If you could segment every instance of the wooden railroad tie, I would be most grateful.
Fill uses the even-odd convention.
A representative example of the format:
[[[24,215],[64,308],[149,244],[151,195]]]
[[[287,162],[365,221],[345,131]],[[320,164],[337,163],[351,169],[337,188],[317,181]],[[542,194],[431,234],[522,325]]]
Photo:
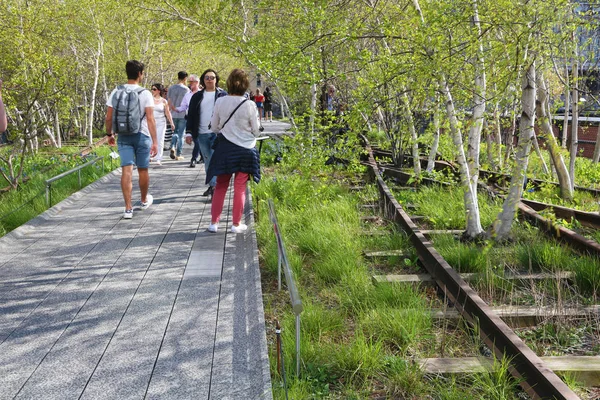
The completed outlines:
[[[365,189],[365,186],[357,185],[353,186],[350,186],[349,189],[351,191],[357,192],[361,191]]]
[[[368,258],[381,257],[385,257],[402,256],[406,254],[401,250],[385,250],[383,251],[366,251],[364,252],[364,256]]]
[[[379,230],[374,230],[376,231],[363,231],[362,234],[366,236],[383,236],[392,234],[392,232]]]
[[[433,235],[446,234],[459,235],[465,232],[463,231],[465,230],[420,230],[420,232],[424,235],[429,235],[429,236]]]
[[[577,380],[587,386],[600,386],[600,356],[552,356],[550,357],[540,357],[547,367],[556,373],[566,373],[573,374]],[[491,358],[481,357],[467,357],[463,358],[437,358],[419,359],[415,361],[426,374],[454,374],[477,373],[492,371],[493,361]]]
[[[359,206],[364,209],[375,209],[379,208],[379,205],[377,204],[363,204]]]
[[[360,217],[361,221],[368,222],[373,222],[377,221],[381,219],[379,216],[375,215],[370,215],[366,216],[362,216]]]
[[[417,283],[434,284],[435,280],[428,274],[391,274],[389,275],[374,275],[372,278],[374,284],[391,283]],[[574,276],[573,272],[567,271],[556,273],[542,273],[520,274],[512,274],[498,277],[502,279],[523,281],[538,280],[549,280],[570,279]],[[480,278],[485,278],[485,275],[474,273],[464,273],[459,275],[466,281],[471,281]],[[365,252],[365,256],[370,257],[382,256],[389,255],[385,252]],[[376,254],[378,253],[382,253],[382,255]],[[396,256],[400,254],[392,254]],[[369,254],[374,253],[373,256]]]
[[[593,305],[591,306],[569,307],[563,307],[559,308],[544,306],[506,306],[490,307],[492,311],[502,319],[505,323],[514,328],[521,327],[528,327],[537,325],[543,321],[553,317],[572,318],[592,318],[596,319],[600,317],[600,305]],[[450,319],[458,319],[462,317],[459,311],[453,308],[445,310],[434,309],[430,311],[430,315],[435,320]]]

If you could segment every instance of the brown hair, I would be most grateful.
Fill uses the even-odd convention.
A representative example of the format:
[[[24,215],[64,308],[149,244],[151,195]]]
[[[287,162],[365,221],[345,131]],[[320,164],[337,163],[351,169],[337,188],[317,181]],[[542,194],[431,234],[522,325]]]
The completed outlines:
[[[250,84],[248,74],[244,70],[240,69],[234,69],[230,74],[227,80],[227,89],[229,94],[238,95],[244,95]]]

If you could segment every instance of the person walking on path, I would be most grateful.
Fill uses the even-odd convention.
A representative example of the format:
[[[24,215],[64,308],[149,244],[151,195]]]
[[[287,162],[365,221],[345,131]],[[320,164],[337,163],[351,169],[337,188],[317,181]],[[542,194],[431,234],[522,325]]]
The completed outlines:
[[[157,136],[158,152],[153,160],[157,165],[161,165],[167,121],[173,126],[173,122],[168,105],[168,101],[163,98],[164,86],[159,83],[152,84],[151,91],[153,96],[154,106],[154,117],[156,124],[156,132]]]
[[[172,124],[167,120],[165,135],[163,146],[163,151],[168,151],[171,149],[172,135],[173,137],[174,128]],[[168,93],[169,87],[164,85],[164,89],[161,94],[164,99],[168,101]],[[168,104],[167,103],[167,107],[168,108],[170,113],[170,108]]]
[[[198,155],[202,154],[206,171],[208,169],[213,151],[212,146],[216,136],[210,125],[214,107],[217,99],[227,95],[226,91],[218,87],[219,81],[219,75],[212,69],[208,69],[202,73],[200,80],[205,88],[193,95],[190,101],[186,130],[186,137],[190,135],[194,142],[194,147],[190,164],[191,168],[195,167]],[[208,189],[203,193],[203,196],[213,196],[216,179],[206,181],[209,185]]]
[[[254,101],[257,107],[259,113],[259,117],[261,121],[264,117],[264,112],[263,105],[265,100],[265,96],[260,92],[260,89],[256,88],[256,93],[254,97]]]
[[[139,85],[143,77],[144,71],[144,64],[136,60],[131,60],[126,62],[127,84],[119,86],[111,92],[107,102],[108,107],[105,122],[109,145],[113,146],[115,142],[115,133],[119,133],[118,142],[118,149],[122,166],[121,187],[125,204],[125,210],[123,218],[129,219],[133,218],[132,195],[132,177],[133,165],[137,166],[141,196],[141,210],[147,209],[153,202],[153,197],[147,192],[150,184],[148,169],[150,157],[156,155],[158,151],[154,113],[154,102],[151,93]]]
[[[187,125],[187,114],[189,110],[189,104],[193,95],[197,93],[200,89],[200,84],[199,79],[197,75],[193,74],[189,76],[190,91],[186,93],[178,107],[171,107],[172,111],[177,112],[184,113],[185,118],[184,133]],[[185,158],[180,155],[175,158],[178,160],[182,160]],[[179,142],[183,146],[183,140]],[[171,151],[171,157],[173,160],[173,154]],[[187,135],[186,137],[186,143],[187,141]],[[187,144],[191,144],[191,140],[190,142]]]
[[[242,233],[247,230],[247,226],[241,222],[245,204],[247,182],[251,174],[255,182],[260,182],[260,157],[256,147],[256,137],[260,132],[260,124],[258,110],[255,103],[246,99],[244,95],[249,85],[249,78],[246,72],[240,69],[233,69],[227,80],[227,88],[230,95],[217,100],[211,122],[213,129],[219,132],[215,142],[215,149],[209,165],[206,178],[207,182],[216,176],[216,186],[211,205],[211,223],[207,231],[217,233],[225,197],[232,175],[235,174],[234,187],[233,214],[231,232],[236,233]]]
[[[273,118],[272,117],[272,93],[269,87],[265,87],[264,98],[264,120],[272,122]]]
[[[4,104],[2,98],[2,80],[0,80],[0,133],[2,133],[6,131],[7,127],[7,118]]]
[[[171,140],[170,153],[170,159],[184,159],[181,155],[183,146],[183,135],[185,131],[185,127],[186,123],[185,119],[187,108],[182,111],[176,111],[177,107],[181,106],[183,99],[191,91],[186,85],[186,81],[188,77],[188,73],[184,71],[180,71],[178,74],[178,83],[170,87],[167,98],[169,105],[169,109],[172,110],[172,119],[174,123],[173,127],[174,133]],[[195,76],[190,77],[192,80]]]

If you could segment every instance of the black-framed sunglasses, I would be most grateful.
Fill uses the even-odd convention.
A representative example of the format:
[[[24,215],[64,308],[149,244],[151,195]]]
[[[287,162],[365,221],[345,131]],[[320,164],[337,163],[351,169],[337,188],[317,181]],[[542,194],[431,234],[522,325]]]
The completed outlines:
[[[207,80],[214,80],[217,78],[214,76],[205,76],[204,79]]]
[[[154,87],[150,89],[153,91],[157,91],[158,89]]]

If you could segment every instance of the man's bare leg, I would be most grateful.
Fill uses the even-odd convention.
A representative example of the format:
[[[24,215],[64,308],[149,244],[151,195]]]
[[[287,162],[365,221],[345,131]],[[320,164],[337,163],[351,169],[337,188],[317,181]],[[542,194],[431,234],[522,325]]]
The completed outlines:
[[[121,187],[125,204],[125,210],[132,210],[132,203],[131,199],[132,195],[132,175],[133,165],[123,166],[122,168]]]
[[[148,168],[138,168],[139,182],[139,186],[141,194],[141,201],[146,203],[149,186],[149,175]]]

